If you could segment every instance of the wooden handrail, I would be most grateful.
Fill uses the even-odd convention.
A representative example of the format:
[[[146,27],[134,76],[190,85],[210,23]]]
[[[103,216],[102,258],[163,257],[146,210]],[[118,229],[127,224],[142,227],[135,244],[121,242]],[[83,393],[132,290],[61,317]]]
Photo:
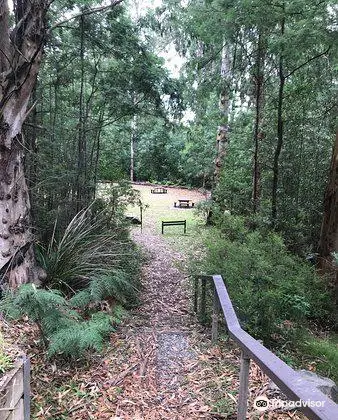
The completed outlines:
[[[9,372],[7,374],[1,386],[0,420],[1,419],[13,418],[23,420],[30,420],[30,360],[24,355],[15,362],[15,367]]]
[[[338,419],[338,406],[324,394],[315,387],[312,383],[308,382],[306,388],[304,388],[304,379],[294,370],[246,332],[241,327],[225,285],[222,276],[218,275],[211,276],[199,276],[204,282],[208,279],[213,281],[214,289],[213,318],[212,338],[214,342],[217,338],[217,334],[218,312],[221,307],[230,337],[238,344],[242,351],[241,374],[237,420],[245,420],[247,411],[248,377],[250,359],[253,359],[256,363],[279,387],[288,397],[294,401],[313,402],[324,402],[323,406],[302,405],[299,409],[310,419],[317,420],[329,420]],[[197,310],[197,291],[195,291],[195,307]],[[199,285],[195,280],[195,286]],[[202,308],[202,312],[205,312],[205,308]]]

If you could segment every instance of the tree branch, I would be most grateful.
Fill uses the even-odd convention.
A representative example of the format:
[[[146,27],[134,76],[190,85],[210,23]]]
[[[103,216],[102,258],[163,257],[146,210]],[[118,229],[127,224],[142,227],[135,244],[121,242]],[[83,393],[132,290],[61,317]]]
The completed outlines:
[[[62,21],[56,22],[49,30],[49,32],[72,20],[83,16],[87,16],[98,12],[106,11],[113,8],[119,4],[124,0],[113,0],[111,4],[107,6],[103,6],[91,9],[85,10],[80,13],[74,15]]]
[[[328,53],[331,48],[331,46],[329,46],[326,50],[321,53],[317,55],[312,57],[298,66],[290,72],[283,78],[286,79],[289,77],[301,68],[305,66],[311,62],[312,61]]]
[[[0,1],[0,37],[1,41],[0,60],[0,73],[4,71],[8,70],[7,61],[9,64],[11,67],[11,60],[9,59],[10,55],[10,49],[9,26],[9,10],[7,1]]]
[[[132,114],[128,112],[123,114],[122,114],[114,119],[109,121],[109,119],[104,121],[102,121],[101,128],[111,125],[112,125],[123,118],[128,116],[132,116]],[[97,127],[87,128],[85,131],[86,133],[94,130],[96,130],[101,126],[95,126]],[[139,104],[145,100],[146,98],[144,95],[141,99],[134,103],[134,107],[135,106]]]
[[[12,64],[10,58],[8,56],[5,51],[1,48],[0,47],[0,52],[5,58],[8,62],[11,68]]]
[[[219,53],[221,53],[224,48],[225,48],[228,43],[222,45],[222,47],[211,55],[207,60],[198,65],[198,70],[202,70],[203,68],[217,57]]]
[[[38,102],[37,99],[30,107],[26,112],[25,115],[24,120],[26,120],[27,119],[29,115],[33,110],[36,106]]]

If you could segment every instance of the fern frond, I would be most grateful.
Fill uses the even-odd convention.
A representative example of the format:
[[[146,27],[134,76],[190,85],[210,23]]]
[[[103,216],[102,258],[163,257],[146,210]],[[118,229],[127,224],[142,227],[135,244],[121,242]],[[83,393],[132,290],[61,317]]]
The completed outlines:
[[[98,302],[105,299],[109,297],[114,297],[118,301],[122,303],[126,303],[129,297],[135,297],[137,291],[133,285],[128,279],[127,274],[120,270],[113,270],[108,273],[98,276],[91,281],[88,287],[91,295],[94,302]]]
[[[0,301],[0,311],[6,319],[13,320],[19,319],[22,314],[21,309],[13,304],[15,297],[15,292],[11,290],[7,290],[4,295]]]
[[[81,357],[87,350],[92,349],[97,351],[101,351],[103,347],[105,337],[113,330],[112,324],[109,316],[103,313],[96,313],[91,320],[78,323],[74,323],[67,328],[62,329],[53,334],[50,338],[50,344],[48,352],[50,357],[60,354],[64,356],[77,357]]]
[[[123,306],[119,305],[115,305],[113,309],[112,318],[113,325],[114,324],[120,324],[125,317],[127,313]]]
[[[88,288],[85,289],[78,292],[70,299],[69,300],[69,304],[73,307],[82,309],[84,308],[92,302],[92,297]]]

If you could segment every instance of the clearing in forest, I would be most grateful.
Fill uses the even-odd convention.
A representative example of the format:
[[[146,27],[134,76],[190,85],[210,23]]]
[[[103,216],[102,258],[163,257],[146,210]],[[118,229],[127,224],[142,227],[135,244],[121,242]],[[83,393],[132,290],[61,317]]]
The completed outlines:
[[[206,199],[208,192],[203,193],[198,190],[174,187],[164,187],[168,192],[164,194],[152,194],[151,191],[156,187],[148,185],[133,184],[133,188],[139,191],[142,203],[147,206],[143,214],[143,225],[147,232],[161,233],[161,220],[187,220],[187,234],[189,238],[192,234],[192,230],[196,225],[199,219],[193,208],[179,208],[174,206],[174,203],[177,203],[179,199],[186,199],[195,204]],[[166,235],[173,236],[179,235],[183,232],[183,228],[174,226],[166,229]],[[132,215],[136,217],[140,217],[140,211],[138,207],[132,207],[128,209],[128,215]]]

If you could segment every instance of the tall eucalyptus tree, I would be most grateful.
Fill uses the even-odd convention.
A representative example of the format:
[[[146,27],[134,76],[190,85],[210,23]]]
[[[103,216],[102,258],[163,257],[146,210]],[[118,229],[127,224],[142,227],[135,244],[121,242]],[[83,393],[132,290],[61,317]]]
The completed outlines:
[[[27,107],[30,96],[33,90],[40,65],[47,32],[47,11],[50,3],[46,1],[17,1],[14,8],[15,26],[10,25],[12,16],[7,0],[0,0],[0,37],[1,41],[0,60],[0,143],[1,150],[0,167],[0,218],[1,222],[0,245],[1,250],[0,261],[0,268],[2,277],[6,277],[6,281],[12,287],[30,280],[36,280],[40,274],[35,265],[31,227],[29,194],[24,169],[24,155],[22,129],[22,125],[30,111]]]
[[[0,168],[0,218],[1,222],[0,243],[1,250],[0,259],[0,270],[2,278],[2,283],[6,283],[13,287],[29,281],[37,281],[45,275],[36,265],[33,247],[33,240],[30,210],[30,202],[24,166],[24,141],[22,133],[22,125],[35,104],[28,110],[28,105],[40,68],[44,48],[49,30],[47,13],[51,6],[52,2],[45,0],[19,0],[13,3],[13,12],[10,11],[8,0],[0,0],[0,37],[1,41],[0,56],[0,145],[1,149]],[[119,4],[123,0],[114,0],[112,6]],[[71,21],[71,16],[66,19]]]

